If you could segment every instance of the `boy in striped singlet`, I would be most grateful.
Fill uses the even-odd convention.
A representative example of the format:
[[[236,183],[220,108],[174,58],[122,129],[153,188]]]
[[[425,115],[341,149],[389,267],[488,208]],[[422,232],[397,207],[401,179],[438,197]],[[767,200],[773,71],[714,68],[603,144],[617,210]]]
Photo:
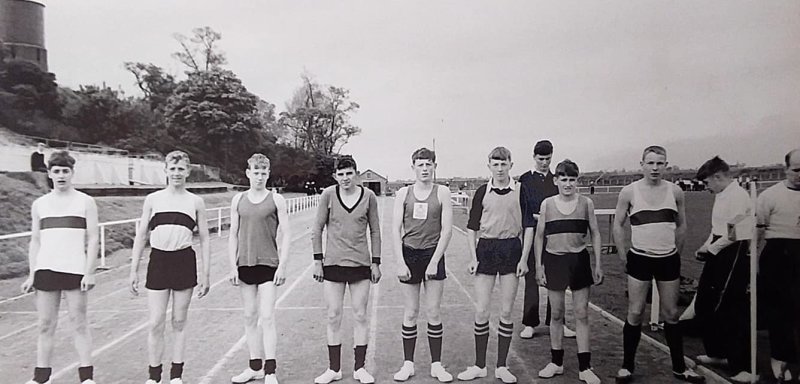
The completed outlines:
[[[404,365],[394,376],[395,381],[405,381],[414,375],[414,352],[417,336],[417,321],[420,303],[420,286],[424,285],[426,295],[427,331],[432,360],[430,374],[441,382],[450,382],[454,378],[444,368],[441,363],[443,328],[440,311],[440,307],[446,275],[444,253],[451,237],[452,229],[452,205],[449,189],[434,183],[434,174],[436,166],[436,157],[434,152],[426,148],[421,148],[412,153],[412,167],[417,181],[413,185],[399,189],[396,193],[393,214],[394,252],[398,257],[398,276],[403,286],[404,298],[404,313],[402,325],[402,339],[404,355]]]
[[[172,325],[174,340],[169,384],[182,384],[183,356],[186,337],[185,329],[193,288],[198,285],[198,298],[204,297],[209,291],[209,274],[210,270],[209,241],[205,204],[200,197],[186,190],[185,182],[189,174],[189,156],[181,151],[172,151],[165,157],[165,168],[168,184],[165,189],[149,194],[144,201],[142,216],[133,246],[130,276],[130,290],[134,295],[138,295],[139,284],[138,267],[148,233],[151,250],[145,285],[148,291],[149,326],[148,341],[149,378],[145,384],[160,384],[162,375],[162,357],[164,350],[164,335],[167,307],[172,296]],[[201,270],[197,271],[196,256],[192,247],[193,231],[196,226],[200,238]]]
[[[381,244],[377,198],[373,192],[357,183],[357,166],[352,157],[344,156],[336,161],[334,175],[337,185],[326,188],[321,195],[315,222],[312,229],[312,241],[315,264],[313,276],[316,281],[324,283],[323,290],[327,307],[327,337],[329,357],[329,368],[314,380],[318,384],[326,384],[342,378],[341,367],[341,324],[345,289],[349,284],[354,324],[355,361],[353,378],[363,384],[374,383],[374,377],[364,368],[366,356],[369,328],[367,312],[370,283],[377,284],[381,276],[380,266]],[[323,252],[322,230],[326,229],[325,252]],[[369,227],[369,243],[367,237],[367,227]]]
[[[66,298],[69,316],[74,322],[74,343],[80,359],[79,378],[82,384],[94,384],[91,357],[91,337],[88,325],[87,314],[88,291],[95,285],[95,266],[99,245],[99,237],[97,207],[93,198],[74,189],[72,182],[75,160],[67,151],[59,151],[52,154],[48,162],[48,176],[53,182],[53,190],[33,202],[31,210],[31,238],[29,252],[29,264],[30,274],[21,287],[24,293],[35,290],[39,327],[37,346],[37,360],[33,379],[26,384],[49,384],[52,371],[51,360],[62,292]]]
[[[513,332],[511,315],[520,277],[528,273],[527,260],[534,235],[534,220],[533,211],[528,203],[529,199],[527,187],[514,181],[508,173],[513,165],[510,151],[504,147],[496,147],[489,153],[487,166],[492,174],[489,182],[479,187],[474,195],[467,225],[468,247],[472,259],[467,269],[475,278],[476,313],[474,318],[475,364],[458,374],[459,380],[471,380],[487,376],[486,355],[489,333],[489,310],[493,288],[499,275],[501,309],[498,328],[498,347],[495,377],[506,383],[516,383],[516,379],[507,366],[507,357]],[[524,234],[524,246],[519,240]]]
[[[601,284],[603,277],[601,262],[601,238],[592,200],[578,193],[577,186],[579,171],[577,164],[569,160],[564,160],[556,166],[555,181],[560,194],[545,199],[541,204],[534,242],[537,280],[548,289],[548,296],[552,309],[550,331],[552,360],[545,368],[539,371],[538,377],[549,378],[563,373],[563,330],[565,307],[565,291],[568,286],[571,290],[576,324],[579,368],[579,379],[589,384],[599,384],[600,380],[591,369],[591,353],[589,349],[589,334],[588,303],[591,284]],[[590,231],[595,259],[594,275],[592,271],[590,256],[586,248],[586,233]]]
[[[667,151],[661,146],[649,146],[643,151],[641,163],[643,178],[624,187],[618,197],[613,227],[613,234],[620,259],[625,263],[625,269],[628,276],[628,308],[627,319],[623,329],[624,362],[616,377],[616,383],[628,383],[632,381],[635,364],[635,356],[641,336],[641,324],[651,280],[655,279],[660,297],[660,305],[665,322],[664,333],[671,355],[673,375],[681,380],[693,383],[703,383],[705,379],[686,366],[684,359],[682,335],[679,325],[678,300],[680,284],[680,251],[683,247],[686,233],[686,220],[684,194],[680,187],[662,178],[667,165]],[[629,216],[631,227],[631,245],[627,245],[624,224]]]
[[[250,189],[234,196],[231,205],[231,225],[228,245],[231,268],[230,280],[233,285],[240,287],[245,315],[245,333],[250,356],[249,367],[231,379],[232,383],[243,383],[263,378],[265,384],[277,384],[276,373],[276,352],[277,336],[274,315],[276,288],[285,282],[284,264],[287,259],[291,237],[288,215],[285,199],[276,193],[270,191],[265,187],[270,174],[270,161],[264,154],[256,153],[249,158],[246,174],[250,182]],[[281,246],[277,247],[277,234],[279,227],[281,232]]]

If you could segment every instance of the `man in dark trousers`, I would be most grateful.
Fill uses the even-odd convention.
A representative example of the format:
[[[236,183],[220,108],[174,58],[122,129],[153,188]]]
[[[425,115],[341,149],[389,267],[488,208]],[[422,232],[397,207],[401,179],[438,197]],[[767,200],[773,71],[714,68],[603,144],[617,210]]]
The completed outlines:
[[[46,174],[48,172],[48,168],[45,162],[45,158],[44,153],[46,146],[44,143],[38,143],[37,150],[31,154],[31,171],[36,172],[41,172]],[[46,178],[48,186],[52,191],[53,188],[53,183],[51,178],[47,177]]]
[[[531,192],[529,204],[534,212],[535,223],[539,218],[539,209],[542,201],[547,198],[558,194],[558,188],[554,182],[554,176],[550,169],[553,152],[552,143],[548,140],[541,140],[534,145],[533,156],[535,164],[533,169],[526,172],[519,177],[519,183],[525,186]],[[520,334],[520,338],[529,339],[534,336],[536,326],[540,325],[539,312],[539,287],[536,280],[535,259],[533,252],[534,247],[532,247],[528,260],[529,273],[525,275],[525,286],[522,323],[524,327]],[[545,326],[549,326],[551,317],[551,307],[548,299],[545,322]],[[564,337],[571,338],[576,337],[576,333],[564,325]]]

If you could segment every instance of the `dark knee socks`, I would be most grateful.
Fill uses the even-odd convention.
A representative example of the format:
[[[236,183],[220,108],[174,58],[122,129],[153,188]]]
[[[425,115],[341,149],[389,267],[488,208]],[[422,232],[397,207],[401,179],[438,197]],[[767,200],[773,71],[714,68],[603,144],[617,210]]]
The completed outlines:
[[[263,360],[261,359],[250,359],[249,362],[249,368],[254,371],[258,371],[262,369],[263,365]]]
[[[632,325],[626,321],[623,328],[623,338],[624,356],[622,368],[626,369],[631,372],[634,372],[635,362],[635,357],[639,342],[641,338],[641,326],[636,326]]]
[[[579,371],[583,371],[591,368],[591,352],[580,352],[577,354],[579,366]]]
[[[179,363],[172,362],[171,364],[170,375],[170,380],[177,378],[181,378],[182,376],[184,364],[183,362]]]
[[[437,324],[433,324],[427,323],[427,331],[428,337],[432,363],[439,362],[441,361],[442,344],[443,332],[443,327],[442,323]]]
[[[563,362],[564,350],[562,349],[551,349],[551,362],[556,365],[559,366],[563,366]]]
[[[483,369],[486,365],[486,357],[487,347],[489,335],[489,323],[487,322],[482,324],[476,323],[474,325],[475,347],[475,352],[476,356],[475,365]]]
[[[685,371],[686,369],[683,352],[683,343],[682,334],[678,324],[672,324],[666,323],[664,327],[664,332],[667,343],[670,350],[670,354],[672,362],[673,370],[674,372],[681,373]]]
[[[264,363],[264,370],[266,375],[275,374],[276,370],[276,360],[274,359],[266,359]]]
[[[50,367],[35,367],[33,380],[38,383],[44,383],[48,381],[52,372],[52,368]]]
[[[80,382],[83,382],[87,380],[93,379],[93,366],[82,366],[78,368],[79,378]]]
[[[329,363],[329,367],[332,371],[339,372],[341,369],[341,344],[337,345],[328,345]]]
[[[508,353],[512,337],[513,331],[513,323],[507,323],[500,319],[498,327],[498,344],[497,367],[505,367]]]
[[[366,357],[367,345],[357,345],[354,349],[355,364],[354,365],[354,372],[364,367]]]
[[[417,337],[417,328],[416,324],[411,326],[402,325],[402,339],[404,355],[404,361],[414,361],[414,354]]]
[[[159,382],[161,381],[162,373],[162,365],[157,365],[159,366],[149,366],[148,369],[149,379],[153,380],[154,381]]]

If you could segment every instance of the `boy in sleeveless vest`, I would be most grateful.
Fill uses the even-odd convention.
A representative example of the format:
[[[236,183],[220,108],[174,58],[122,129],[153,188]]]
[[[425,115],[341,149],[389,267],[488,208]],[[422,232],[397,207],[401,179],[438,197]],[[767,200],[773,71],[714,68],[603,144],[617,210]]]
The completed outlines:
[[[659,146],[649,146],[643,151],[641,163],[643,178],[624,187],[619,195],[613,225],[613,234],[620,258],[625,264],[625,269],[628,276],[628,309],[627,320],[623,328],[624,361],[616,377],[617,384],[632,382],[635,363],[635,356],[641,336],[641,324],[651,280],[655,278],[660,296],[660,304],[665,322],[664,333],[671,355],[673,375],[680,380],[701,384],[705,379],[686,366],[684,361],[682,335],[678,322],[678,299],[680,284],[680,251],[683,247],[686,233],[686,222],[684,194],[678,186],[662,178],[667,166],[666,150]],[[631,245],[627,245],[624,224],[629,216],[631,224]]]
[[[560,194],[545,199],[541,204],[534,243],[537,280],[548,289],[548,297],[552,307],[552,316],[550,325],[551,361],[545,368],[539,371],[538,376],[542,378],[549,378],[563,373],[563,337],[565,305],[565,291],[568,286],[571,290],[574,314],[576,323],[579,370],[579,379],[589,384],[599,384],[600,380],[591,368],[591,360],[588,312],[589,293],[591,285],[601,283],[603,279],[601,260],[601,238],[592,200],[578,193],[577,186],[579,171],[577,164],[569,160],[565,160],[557,165],[555,182]],[[590,256],[586,248],[586,233],[591,233],[592,246],[595,259],[595,269],[592,273]]]
[[[505,383],[514,383],[518,380],[508,369],[506,360],[513,332],[511,315],[520,277],[528,272],[527,261],[534,232],[534,220],[531,208],[528,204],[527,188],[511,179],[509,172],[513,165],[510,150],[498,146],[489,153],[487,166],[491,173],[490,181],[476,190],[470,211],[467,230],[471,260],[467,271],[475,276],[476,311],[474,328],[476,360],[474,364],[458,375],[459,380],[470,380],[487,376],[486,353],[489,335],[489,309],[492,291],[499,274],[501,310],[498,329],[498,348],[495,378],[500,379]],[[524,246],[520,241],[524,228]]]
[[[23,294],[35,290],[39,327],[37,347],[37,360],[33,378],[27,384],[49,384],[52,371],[51,358],[62,292],[67,300],[69,317],[74,319],[74,343],[80,359],[79,378],[82,384],[94,384],[91,357],[91,337],[88,325],[87,312],[88,291],[95,285],[95,263],[98,254],[99,237],[97,207],[93,198],[74,189],[72,182],[75,160],[67,151],[59,151],[52,154],[48,163],[48,176],[55,184],[50,192],[34,201],[31,210],[31,238],[29,252],[29,264],[30,274],[21,287]]]
[[[549,170],[553,154],[553,144],[548,140],[540,140],[534,146],[533,151],[534,167],[519,177],[519,183],[526,185],[529,192],[529,204],[533,209],[535,221],[539,220],[539,208],[544,199],[558,194],[558,189],[555,183],[554,174]],[[524,289],[523,312],[522,323],[524,327],[519,336],[524,339],[529,339],[534,337],[536,327],[540,324],[539,311],[539,287],[536,276],[535,256],[531,253],[528,258],[529,273],[525,274]],[[548,298],[546,305],[545,326],[549,327],[551,319],[551,304]],[[563,327],[563,336],[567,338],[576,338],[576,333],[567,327],[566,322]],[[535,247],[535,242],[531,250]]]
[[[228,247],[231,266],[230,282],[240,288],[245,314],[245,333],[250,356],[249,367],[231,379],[232,383],[243,383],[263,378],[265,384],[277,384],[276,373],[276,352],[277,336],[274,315],[276,295],[276,288],[285,282],[285,265],[288,255],[291,236],[285,199],[276,193],[268,191],[266,184],[270,174],[270,161],[265,155],[258,153],[250,157],[245,173],[250,182],[250,189],[233,197],[231,205],[231,223]],[[281,247],[277,247],[277,234],[279,227],[281,232]]]
[[[752,377],[750,373],[749,314],[750,302],[748,293],[750,261],[748,255],[749,241],[752,237],[750,233],[736,232],[736,239],[728,239],[728,225],[738,218],[754,215],[754,206],[746,190],[739,186],[731,176],[728,164],[718,157],[714,157],[703,164],[698,170],[695,178],[706,184],[708,190],[715,194],[711,216],[712,226],[710,236],[695,254],[704,256],[705,262],[699,282],[695,305],[697,318],[701,324],[703,344],[706,354],[697,356],[699,363],[727,365],[737,373],[731,380],[737,382],[751,382]]]
[[[786,179],[768,188],[759,195],[757,202],[757,211],[759,238],[766,242],[761,251],[759,262],[760,286],[758,290],[760,307],[765,309],[769,334],[772,377],[777,382],[790,382],[792,377],[787,367],[790,363],[797,364],[800,351],[800,265],[800,149],[794,149],[784,156]]]
[[[198,285],[198,297],[202,298],[208,293],[210,265],[209,234],[207,225],[205,204],[202,198],[186,190],[186,179],[189,174],[189,156],[181,151],[173,151],[165,157],[165,168],[168,184],[165,189],[150,194],[145,198],[142,215],[133,245],[130,275],[130,291],[138,296],[139,285],[138,268],[148,234],[151,251],[147,271],[145,286],[148,290],[149,328],[148,339],[148,379],[145,384],[160,384],[162,375],[162,357],[164,350],[164,335],[167,307],[172,296],[172,318],[171,323],[174,335],[172,361],[170,372],[170,384],[182,384],[182,374],[184,366],[183,356],[186,337],[185,332],[186,321],[194,287]],[[192,247],[193,231],[196,226],[200,237],[201,269],[197,271],[196,256]]]
[[[404,355],[404,365],[394,376],[395,381],[405,381],[414,375],[414,353],[417,336],[417,321],[419,313],[421,285],[424,285],[426,295],[427,331],[431,355],[431,365],[430,374],[441,382],[450,382],[454,378],[444,368],[441,363],[443,328],[441,318],[440,307],[446,275],[444,253],[452,234],[452,205],[449,189],[435,184],[434,175],[436,164],[435,153],[427,148],[421,148],[412,153],[412,167],[416,180],[413,185],[402,188],[396,193],[393,214],[394,252],[398,257],[398,274],[404,293],[404,314],[402,324],[402,340]]]
[[[315,222],[312,228],[312,239],[315,264],[313,276],[316,281],[323,283],[323,290],[327,307],[327,337],[329,356],[329,368],[314,380],[318,384],[326,384],[342,378],[341,367],[341,324],[345,289],[349,284],[354,324],[355,361],[353,378],[363,384],[374,382],[374,378],[364,367],[366,355],[369,327],[367,311],[370,283],[377,284],[381,276],[380,266],[381,244],[377,198],[373,192],[357,183],[357,166],[352,157],[344,156],[336,161],[334,175],[337,185],[326,188],[321,195]],[[324,254],[322,238],[323,229],[327,229]],[[369,245],[367,239],[367,227],[369,227]]]

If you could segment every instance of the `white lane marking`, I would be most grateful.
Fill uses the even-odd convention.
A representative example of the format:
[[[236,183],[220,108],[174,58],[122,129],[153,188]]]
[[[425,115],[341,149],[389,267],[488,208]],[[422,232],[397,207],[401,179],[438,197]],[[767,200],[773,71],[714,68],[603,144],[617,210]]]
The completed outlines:
[[[236,353],[246,344],[246,336],[242,336],[217,362],[200,380],[198,384],[209,384],[217,374],[229,360],[233,358]],[[289,288],[281,294],[275,304],[276,307],[283,301],[305,277],[315,264],[312,261],[295,280]]]

